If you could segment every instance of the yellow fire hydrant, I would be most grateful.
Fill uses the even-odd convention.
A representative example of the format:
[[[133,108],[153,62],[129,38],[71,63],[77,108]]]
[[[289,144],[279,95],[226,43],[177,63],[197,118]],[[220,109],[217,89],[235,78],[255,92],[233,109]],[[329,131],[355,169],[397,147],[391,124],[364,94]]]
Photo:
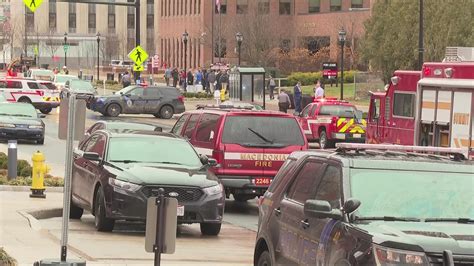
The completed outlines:
[[[44,176],[50,171],[50,167],[49,166],[45,164],[45,156],[39,151],[37,151],[37,152],[33,154],[32,159],[33,164],[32,169],[32,181],[31,192],[30,197],[39,198],[46,198],[46,195],[44,193],[45,189],[44,184]]]

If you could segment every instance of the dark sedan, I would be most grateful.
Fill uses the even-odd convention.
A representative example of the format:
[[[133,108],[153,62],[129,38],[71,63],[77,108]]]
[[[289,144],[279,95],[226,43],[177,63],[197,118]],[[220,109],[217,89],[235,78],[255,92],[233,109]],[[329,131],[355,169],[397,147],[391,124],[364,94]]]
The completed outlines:
[[[31,104],[25,103],[0,103],[0,139],[7,140],[33,140],[40,144],[44,144],[45,123],[40,118],[45,116],[37,113],[35,108]]]
[[[185,111],[184,98],[176,88],[170,87],[160,87],[130,86],[119,91],[112,95],[96,97],[90,104],[89,109],[100,113],[105,116],[116,117],[122,114],[151,114],[158,118],[170,119],[175,114],[183,113]]]
[[[165,189],[165,196],[177,198],[178,202],[178,223],[183,224],[200,223],[202,235],[219,235],[223,216],[225,198],[223,187],[214,174],[208,168],[216,165],[216,161],[205,157],[199,157],[192,146],[185,140],[178,138],[171,134],[149,131],[131,134],[100,130],[95,132],[81,144],[75,154],[72,182],[71,218],[79,219],[82,215],[84,209],[89,210],[95,217],[95,225],[98,231],[112,231],[116,220],[133,220],[144,221],[146,217],[146,206],[148,197],[155,196],[160,188]]]

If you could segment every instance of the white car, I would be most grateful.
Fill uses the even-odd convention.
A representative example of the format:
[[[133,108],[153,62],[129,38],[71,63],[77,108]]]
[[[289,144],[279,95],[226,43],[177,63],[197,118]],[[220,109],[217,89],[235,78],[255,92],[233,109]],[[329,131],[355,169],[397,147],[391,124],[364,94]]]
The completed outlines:
[[[72,75],[68,75],[56,74],[54,77],[53,83],[54,83],[59,90],[63,90],[65,87],[66,82],[72,80],[78,80],[80,79],[76,76]]]
[[[32,80],[32,79],[7,78],[5,79],[0,79],[0,91],[5,97],[8,102],[19,102],[30,103],[44,114],[51,113],[52,109],[58,107],[60,103],[59,92],[55,90],[55,86],[49,82]]]
[[[46,69],[30,69],[27,74],[27,77],[37,80],[48,81],[53,81],[54,77],[54,72],[50,70]]]

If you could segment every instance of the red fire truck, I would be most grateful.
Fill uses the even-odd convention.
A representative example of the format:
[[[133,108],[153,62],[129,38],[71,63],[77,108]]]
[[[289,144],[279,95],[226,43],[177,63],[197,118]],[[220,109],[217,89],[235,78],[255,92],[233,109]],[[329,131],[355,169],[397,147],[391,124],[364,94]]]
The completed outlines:
[[[454,56],[455,60],[451,60],[452,56],[439,63],[425,63],[421,71],[395,71],[390,84],[386,86],[385,92],[372,92],[371,97],[366,134],[366,142],[371,143],[386,143],[406,145],[437,146],[442,147],[465,148],[467,156],[474,156],[474,142],[472,137],[474,129],[474,48],[448,48],[446,52],[468,55],[466,56]],[[456,49],[454,52],[448,49]]]

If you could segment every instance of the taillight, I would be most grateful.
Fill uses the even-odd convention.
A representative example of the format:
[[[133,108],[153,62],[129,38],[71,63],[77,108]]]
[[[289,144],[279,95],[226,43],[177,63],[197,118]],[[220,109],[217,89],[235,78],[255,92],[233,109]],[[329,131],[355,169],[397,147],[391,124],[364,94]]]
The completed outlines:
[[[182,95],[178,97],[178,101],[184,104],[184,99],[186,98]]]
[[[38,90],[35,91],[41,96],[44,96],[44,91]]]
[[[332,125],[333,124],[336,124],[338,118],[334,116],[333,116],[331,120]]]
[[[427,67],[424,67],[423,69],[423,73],[425,77],[427,77],[431,75],[431,69]]]

